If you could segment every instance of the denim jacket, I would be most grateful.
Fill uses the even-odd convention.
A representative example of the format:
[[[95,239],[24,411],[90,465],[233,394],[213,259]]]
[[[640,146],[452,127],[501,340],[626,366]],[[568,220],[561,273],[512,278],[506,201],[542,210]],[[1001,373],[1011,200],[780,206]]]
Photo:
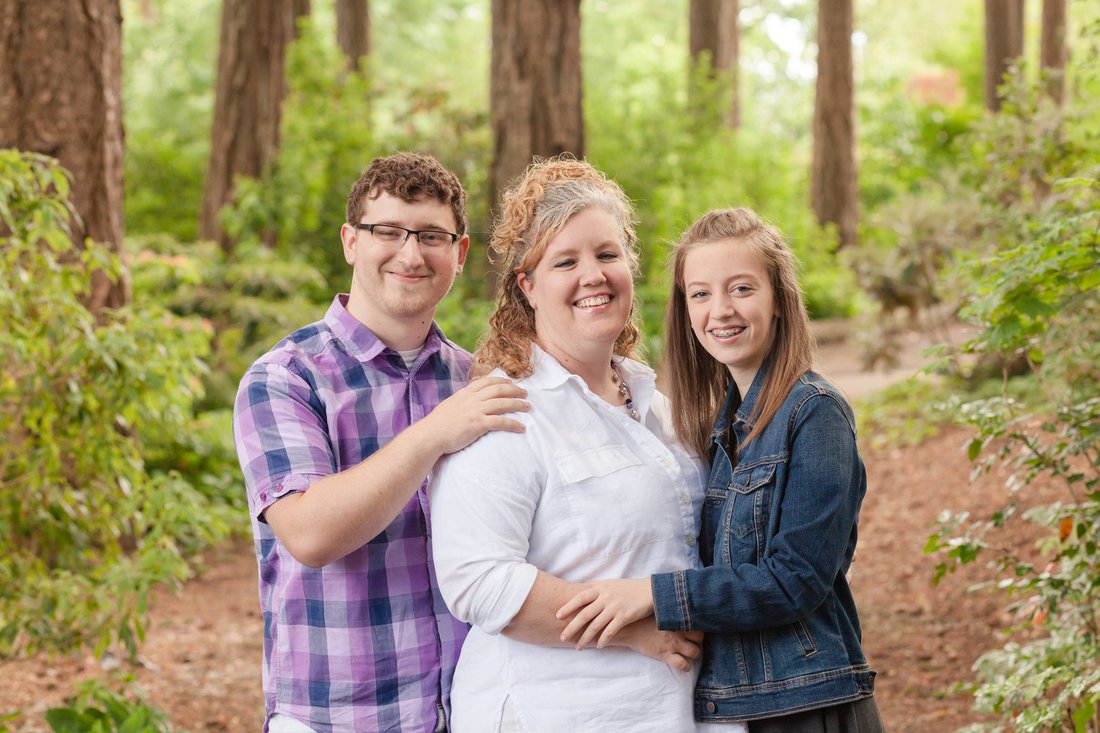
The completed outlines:
[[[706,568],[654,575],[652,581],[657,626],[665,630],[704,630],[703,664],[695,693],[695,716],[702,721],[739,721],[769,718],[871,697],[875,673],[868,667],[861,646],[861,628],[846,576],[856,546],[858,513],[866,490],[866,471],[857,451],[854,418],[848,402],[823,377],[809,371],[800,378],[766,428],[732,460],[727,445],[739,446],[752,428],[751,415],[768,367],[763,365],[743,401],[732,382],[712,435],[712,464],[703,512],[699,549]]]

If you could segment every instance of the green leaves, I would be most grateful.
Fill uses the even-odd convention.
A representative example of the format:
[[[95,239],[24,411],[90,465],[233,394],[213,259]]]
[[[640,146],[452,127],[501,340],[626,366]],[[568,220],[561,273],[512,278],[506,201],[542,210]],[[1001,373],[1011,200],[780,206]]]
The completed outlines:
[[[213,333],[196,320],[178,317],[142,298],[129,307],[94,316],[80,303],[94,268],[117,278],[123,271],[123,262],[106,248],[88,240],[78,251],[69,239],[68,183],[63,169],[46,157],[0,150],[0,251],[5,266],[0,272],[0,353],[5,366],[0,375],[0,657],[46,648],[63,651],[87,645],[100,652],[118,641],[133,657],[141,640],[148,595],[159,583],[179,581],[190,573],[186,556],[228,533],[226,516],[232,506],[213,502],[191,480],[150,468],[148,457],[189,431],[195,404],[202,396],[201,380]]]
[[[1026,405],[1004,395],[962,404],[960,412],[976,430],[966,449],[978,472],[1003,469],[1011,502],[995,509],[989,520],[972,521],[947,513],[924,549],[941,557],[934,580],[985,553],[996,585],[1014,597],[1015,629],[1027,640],[987,652],[977,663],[976,707],[1012,720],[1013,730],[1030,733],[1053,730],[1093,731],[1100,687],[1100,500],[1100,389],[1100,187],[1095,179],[1078,176],[1056,182],[1051,198],[1040,207],[1018,205],[998,224],[996,250],[964,266],[972,285],[963,314],[983,329],[964,346],[967,354],[998,357],[1006,364],[1022,355],[1032,375]],[[1028,562],[1010,542],[996,542],[997,532],[1012,531],[1016,502],[1032,506],[1019,517],[1043,531],[1036,545],[1042,561]],[[1048,504],[1033,497],[1035,485],[1060,487],[1062,500]],[[985,202],[990,208],[1003,206],[1004,188],[992,187],[998,198]]]
[[[79,686],[77,695],[72,698],[67,707],[49,709],[44,716],[54,733],[171,733],[175,730],[162,712],[144,703],[124,684],[120,692],[115,692],[94,680],[88,680]]]

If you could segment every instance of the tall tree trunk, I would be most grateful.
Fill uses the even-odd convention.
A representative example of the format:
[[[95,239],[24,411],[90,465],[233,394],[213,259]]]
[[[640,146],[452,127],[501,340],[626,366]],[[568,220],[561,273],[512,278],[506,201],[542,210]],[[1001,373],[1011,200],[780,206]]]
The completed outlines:
[[[987,109],[994,112],[1000,109],[1002,100],[997,90],[1009,68],[1023,53],[1024,0],[985,0],[985,98]]]
[[[1045,86],[1050,97],[1061,105],[1064,97],[1065,82],[1064,75],[1067,58],[1066,31],[1067,25],[1066,0],[1043,0],[1040,51],[1040,66],[1043,71],[1048,73]]]
[[[121,93],[121,13],[119,0],[4,0],[0,5],[0,148],[10,147],[52,155],[72,174],[71,201],[80,219],[72,224],[73,240],[81,247],[86,236],[121,251],[124,233],[123,202],[123,164],[124,142]],[[102,272],[94,272],[88,307],[93,312],[125,305],[130,297],[127,281],[111,282]]]
[[[340,47],[347,58],[348,68],[353,71],[360,71],[363,58],[370,54],[370,26],[368,0],[336,0],[335,8],[337,40]]]
[[[311,0],[291,0],[291,10],[293,23],[292,30],[292,38],[298,38],[297,20],[302,17],[311,15]]]
[[[689,11],[689,27],[690,53],[693,65],[698,64],[705,52],[709,58],[711,79],[716,78],[718,74],[725,73],[731,80],[731,106],[725,119],[731,127],[740,127],[740,111],[738,83],[739,31],[738,20],[739,0],[691,0]]]
[[[492,0],[491,109],[494,151],[490,175],[490,194],[495,205],[498,193],[523,171],[535,156],[550,156],[568,151],[580,158],[584,153],[580,45],[580,0]]]
[[[853,0],[818,0],[818,62],[813,127],[812,204],[819,224],[832,223],[837,226],[841,245],[856,244],[858,237],[859,200],[854,122],[854,86],[851,38],[853,30]]]
[[[234,177],[240,174],[258,178],[277,151],[282,102],[286,93],[285,70],[286,46],[294,36],[294,0],[223,0],[215,107],[212,128],[210,154],[199,225],[200,237],[217,241],[226,249],[229,243],[218,218],[220,209],[233,198]]]

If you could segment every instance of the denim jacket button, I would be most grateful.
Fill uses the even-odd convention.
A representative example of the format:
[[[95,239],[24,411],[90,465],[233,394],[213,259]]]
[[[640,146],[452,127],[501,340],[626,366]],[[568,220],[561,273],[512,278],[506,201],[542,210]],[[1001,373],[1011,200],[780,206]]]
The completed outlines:
[[[712,701],[708,701],[705,705],[706,712],[712,714],[716,712],[717,708],[716,704]]]

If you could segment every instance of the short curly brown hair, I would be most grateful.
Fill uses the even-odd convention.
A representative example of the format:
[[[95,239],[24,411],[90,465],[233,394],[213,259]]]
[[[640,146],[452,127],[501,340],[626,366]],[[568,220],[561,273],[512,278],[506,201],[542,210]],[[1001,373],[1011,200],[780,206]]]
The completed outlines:
[[[531,375],[530,345],[535,336],[535,314],[518,284],[518,273],[531,273],[541,259],[549,243],[566,225],[573,215],[590,208],[599,208],[614,216],[619,227],[622,244],[633,272],[637,275],[638,261],[633,207],[620,186],[588,163],[567,155],[546,159],[536,159],[519,180],[502,195],[499,218],[494,226],[490,246],[502,266],[502,275],[498,282],[496,307],[489,319],[489,327],[474,353],[472,376],[481,376],[498,367],[514,379]],[[614,354],[636,358],[640,332],[636,319],[637,304],[633,303],[627,323],[615,342]]]
[[[388,156],[375,158],[354,185],[347,200],[346,221],[351,224],[358,223],[364,211],[365,199],[375,198],[384,192],[409,202],[425,197],[437,200],[450,207],[454,216],[458,235],[466,234],[468,224],[465,192],[458,178],[430,155],[410,152],[401,152]]]

